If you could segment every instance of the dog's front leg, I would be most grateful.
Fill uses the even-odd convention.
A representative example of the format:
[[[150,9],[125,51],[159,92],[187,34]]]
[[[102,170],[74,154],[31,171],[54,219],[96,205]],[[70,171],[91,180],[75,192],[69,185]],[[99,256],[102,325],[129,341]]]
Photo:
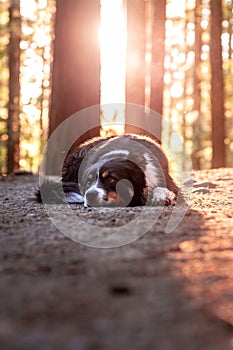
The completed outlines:
[[[176,200],[176,196],[174,192],[171,191],[166,188],[162,187],[157,187],[153,189],[152,197],[151,202],[152,207],[153,206],[162,206],[175,205]]]
[[[73,182],[63,182],[62,184],[66,202],[71,204],[73,203],[82,204],[84,201],[84,199],[80,192],[80,190],[78,184]]]

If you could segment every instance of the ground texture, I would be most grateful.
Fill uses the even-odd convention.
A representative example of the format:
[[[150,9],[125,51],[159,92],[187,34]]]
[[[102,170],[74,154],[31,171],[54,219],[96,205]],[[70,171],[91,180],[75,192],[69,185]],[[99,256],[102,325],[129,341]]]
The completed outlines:
[[[1,201],[0,240],[0,273],[1,277],[0,292],[0,348],[4,350],[61,350],[118,350],[122,349],[163,350],[224,350],[233,349],[233,169],[194,172],[194,186],[189,209],[179,226],[171,233],[166,232],[165,222],[172,211],[168,208],[164,210],[154,226],[138,240],[118,248],[104,249],[93,248],[77,243],[66,237],[54,226],[42,205],[35,202],[33,196],[38,180],[35,176],[11,176],[0,180]],[[93,240],[98,238],[96,232],[107,226],[113,230],[129,222],[141,209],[83,209],[72,205],[71,212],[85,223],[78,228],[82,241],[90,231],[90,224],[93,228]],[[142,226],[152,218],[154,208],[149,208],[142,215]],[[67,216],[63,214],[62,209],[54,206],[53,210],[61,213],[60,218],[61,222],[67,220]],[[96,245],[104,243],[97,240]]]

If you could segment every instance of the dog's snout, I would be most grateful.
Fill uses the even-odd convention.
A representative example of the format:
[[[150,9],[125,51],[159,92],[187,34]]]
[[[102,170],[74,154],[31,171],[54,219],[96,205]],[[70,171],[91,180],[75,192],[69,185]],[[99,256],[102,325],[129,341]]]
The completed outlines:
[[[87,191],[86,195],[85,195],[87,203],[92,205],[96,202],[98,193],[95,191]]]
[[[88,189],[85,194],[84,199],[84,205],[88,207],[89,206],[94,206],[94,207],[106,205],[109,199],[107,194],[104,190],[97,187],[97,188],[93,186],[93,187]]]

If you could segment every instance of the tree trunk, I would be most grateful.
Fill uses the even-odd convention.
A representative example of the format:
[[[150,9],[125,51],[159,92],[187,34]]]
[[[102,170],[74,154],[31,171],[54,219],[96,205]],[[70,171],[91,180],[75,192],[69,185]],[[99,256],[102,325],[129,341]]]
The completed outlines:
[[[126,73],[126,103],[132,103],[141,106],[145,106],[145,63],[146,41],[145,31],[146,29],[146,23],[145,0],[126,0],[127,22],[127,50]],[[125,118],[126,122],[125,129],[126,133],[142,133],[138,126],[144,123],[143,117],[139,109],[129,106],[131,105],[126,105],[126,116]],[[132,107],[134,109],[132,114]]]
[[[7,173],[10,173],[18,169],[19,169],[19,146],[20,132],[19,109],[20,85],[19,79],[20,71],[20,0],[12,0],[9,9],[9,24],[10,28],[9,53],[9,105],[8,110],[7,131],[8,135],[7,152]]]
[[[100,104],[100,54],[98,36],[98,32],[100,21],[100,0],[57,0],[57,7],[55,29],[54,60],[52,77],[52,92],[50,112],[49,131],[50,136],[62,122],[75,113],[92,106]],[[62,169],[63,154],[69,151],[69,147],[73,146],[72,142],[80,143],[92,137],[99,135],[100,129],[100,108],[95,108],[90,112],[86,112],[76,119],[68,122],[62,128],[62,132],[57,131],[52,142],[48,144],[46,163],[46,174],[57,175],[59,161]]]
[[[133,103],[138,104],[144,106],[145,102],[145,54],[146,50],[145,43],[145,0],[127,0],[127,29],[128,34],[127,39],[127,48],[126,89],[126,101],[129,103]]]
[[[194,109],[198,114],[197,118],[193,125],[193,149],[192,156],[193,168],[197,170],[201,169],[200,155],[200,151],[202,147],[201,142],[202,144],[201,135],[201,81],[200,77],[201,61],[201,52],[202,42],[201,38],[202,34],[201,22],[202,16],[202,0],[196,0],[195,17],[195,56],[194,79]]]
[[[52,96],[50,115],[50,134],[55,130],[58,125],[64,121],[67,117],[80,110],[100,103],[100,57],[98,37],[98,29],[100,21],[100,4],[99,0],[57,0],[57,6],[55,30],[54,62],[53,67]],[[96,120],[98,124],[100,115],[97,115]]]
[[[137,108],[134,106],[127,106],[126,111],[126,132],[134,132],[140,134],[149,134],[159,140],[161,139],[161,116],[154,112],[162,113],[163,78],[164,72],[163,68],[164,60],[165,21],[166,15],[166,1],[144,0],[127,0],[127,19],[128,23],[127,58],[126,97],[126,102],[136,104],[145,107],[145,101],[146,78],[149,78],[151,82],[151,93],[149,107],[153,110],[147,114],[142,108]],[[147,55],[149,59],[152,54],[152,62],[144,57]]]
[[[165,34],[166,12],[166,0],[152,0],[153,12],[154,14],[153,19],[152,42],[152,56],[151,79],[151,95],[150,108],[151,108],[162,115],[163,109],[163,88],[164,68],[165,46]]]
[[[224,96],[224,82],[223,78],[222,57],[221,35],[222,33],[222,0],[210,1],[211,7],[211,18],[210,41],[210,59],[212,72],[211,79],[211,94],[212,116],[212,146],[213,150],[212,165],[213,168],[225,167],[225,145],[224,143],[225,135]]]

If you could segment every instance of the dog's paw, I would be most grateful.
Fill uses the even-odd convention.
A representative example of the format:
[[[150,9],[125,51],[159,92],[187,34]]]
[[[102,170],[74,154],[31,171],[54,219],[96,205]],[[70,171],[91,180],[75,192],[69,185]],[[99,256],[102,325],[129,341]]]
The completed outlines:
[[[66,192],[65,195],[65,199],[67,203],[72,204],[83,204],[84,202],[84,198],[79,194],[75,192]]]
[[[166,188],[160,187],[158,187],[153,190],[153,194],[151,202],[153,203],[150,203],[154,206],[162,206],[175,205],[176,200],[176,196],[174,192],[171,191]]]

